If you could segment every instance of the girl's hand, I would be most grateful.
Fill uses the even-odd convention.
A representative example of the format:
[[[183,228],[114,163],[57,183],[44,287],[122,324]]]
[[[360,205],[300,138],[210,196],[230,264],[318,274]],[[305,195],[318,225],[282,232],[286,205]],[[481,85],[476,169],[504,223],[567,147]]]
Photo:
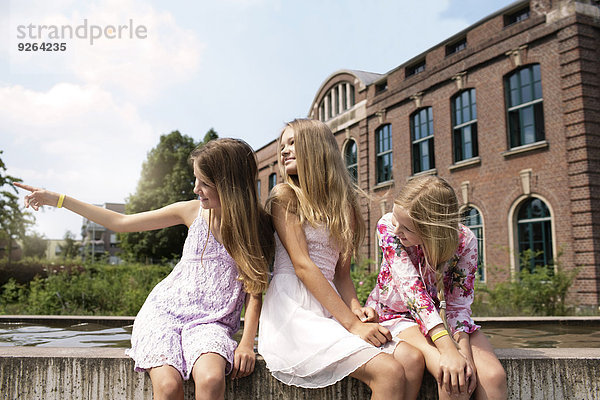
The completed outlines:
[[[254,371],[255,363],[255,354],[253,348],[241,345],[238,345],[234,353],[234,363],[231,375],[231,379],[235,379],[242,378],[249,375]]]
[[[370,323],[372,322],[365,323],[358,321],[354,324],[353,324],[349,330],[352,333],[359,336],[364,340],[374,346],[379,347],[388,342],[392,340],[391,332],[386,328],[382,326],[377,323]]]
[[[445,351],[440,353],[440,370],[437,379],[441,386],[445,389],[448,394],[453,395],[467,393],[468,386],[471,387],[469,380],[473,372],[466,358],[456,350],[452,351]]]
[[[474,361],[470,355],[469,356],[464,354],[459,350],[460,354],[466,359],[467,363],[467,370],[466,374],[468,378],[468,385],[467,392],[472,395],[477,386],[477,376]]]
[[[354,308],[353,312],[361,321],[362,322],[375,322],[375,323],[379,322],[377,313],[376,313],[374,309],[370,307],[363,307],[355,309]]]
[[[20,188],[31,192],[30,194],[26,195],[24,200],[26,208],[31,207],[37,212],[41,206],[46,205],[50,205],[56,207],[60,196],[56,193],[48,191],[44,189],[37,188],[27,185],[16,182],[15,181],[14,185]]]

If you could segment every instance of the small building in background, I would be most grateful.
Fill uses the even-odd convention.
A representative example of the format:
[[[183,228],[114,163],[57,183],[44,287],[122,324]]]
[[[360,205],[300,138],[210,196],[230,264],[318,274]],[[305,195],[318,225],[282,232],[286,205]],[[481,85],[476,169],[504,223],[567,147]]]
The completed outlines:
[[[81,234],[82,236],[82,257],[84,260],[90,256],[97,260],[107,256],[109,264],[120,264],[122,261],[119,255],[121,251],[118,238],[117,233],[84,217]],[[115,211],[119,213],[124,213],[125,209],[125,204],[121,203],[105,203],[99,206],[109,210]]]

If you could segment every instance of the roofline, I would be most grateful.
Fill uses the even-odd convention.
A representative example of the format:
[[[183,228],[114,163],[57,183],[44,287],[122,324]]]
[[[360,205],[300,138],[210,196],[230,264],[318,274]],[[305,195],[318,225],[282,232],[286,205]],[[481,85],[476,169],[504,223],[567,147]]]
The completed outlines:
[[[424,56],[433,50],[462,37],[469,31],[485,22],[494,18],[499,15],[503,14],[512,9],[516,9],[530,2],[530,0],[517,0],[489,15],[488,15],[453,35],[431,47],[406,61],[384,74],[386,77],[392,73],[406,66],[424,58]]]

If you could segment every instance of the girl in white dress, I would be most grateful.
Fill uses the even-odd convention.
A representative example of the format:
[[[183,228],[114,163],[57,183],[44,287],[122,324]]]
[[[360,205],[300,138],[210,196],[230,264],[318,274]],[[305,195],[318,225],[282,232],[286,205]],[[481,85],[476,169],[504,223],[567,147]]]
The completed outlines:
[[[392,337],[388,329],[376,323],[376,314],[372,308],[362,307],[358,300],[349,272],[352,253],[358,249],[365,230],[358,203],[357,192],[345,167],[334,136],[324,123],[313,120],[296,120],[286,125],[279,139],[279,164],[285,181],[274,188],[267,203],[274,221],[276,246],[273,277],[265,297],[260,320],[258,349],[273,376],[284,383],[309,388],[326,387],[350,375],[366,383],[372,389],[372,399],[397,399],[416,398],[423,374],[424,362],[422,355],[413,347]]]

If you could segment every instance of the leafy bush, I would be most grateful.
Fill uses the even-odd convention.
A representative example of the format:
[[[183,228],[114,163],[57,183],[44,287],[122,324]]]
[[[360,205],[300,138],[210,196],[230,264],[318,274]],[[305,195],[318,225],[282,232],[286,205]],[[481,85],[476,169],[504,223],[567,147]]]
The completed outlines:
[[[45,278],[37,276],[27,284],[17,284],[14,279],[3,285],[0,295],[0,313],[30,314],[63,315],[136,315],[152,288],[173,269],[168,266],[146,265],[135,264],[129,265],[112,265],[92,264],[84,267],[80,270],[64,271],[55,271]]]
[[[358,265],[354,264],[350,274],[354,284],[357,293],[357,297],[363,306],[376,283],[379,270],[372,272],[369,271],[369,266],[374,263],[372,259],[365,259]]]
[[[478,283],[475,288],[476,298],[472,308],[474,313],[479,316],[493,316],[526,315],[536,316],[543,315],[548,316],[567,315],[573,311],[566,301],[567,293],[579,271],[578,268],[565,270],[559,262],[560,254],[554,266],[538,266],[532,271],[523,267],[514,281],[498,283],[494,288],[488,288],[483,284]],[[535,256],[533,252],[527,251],[521,255],[521,265],[529,265],[529,260]]]

